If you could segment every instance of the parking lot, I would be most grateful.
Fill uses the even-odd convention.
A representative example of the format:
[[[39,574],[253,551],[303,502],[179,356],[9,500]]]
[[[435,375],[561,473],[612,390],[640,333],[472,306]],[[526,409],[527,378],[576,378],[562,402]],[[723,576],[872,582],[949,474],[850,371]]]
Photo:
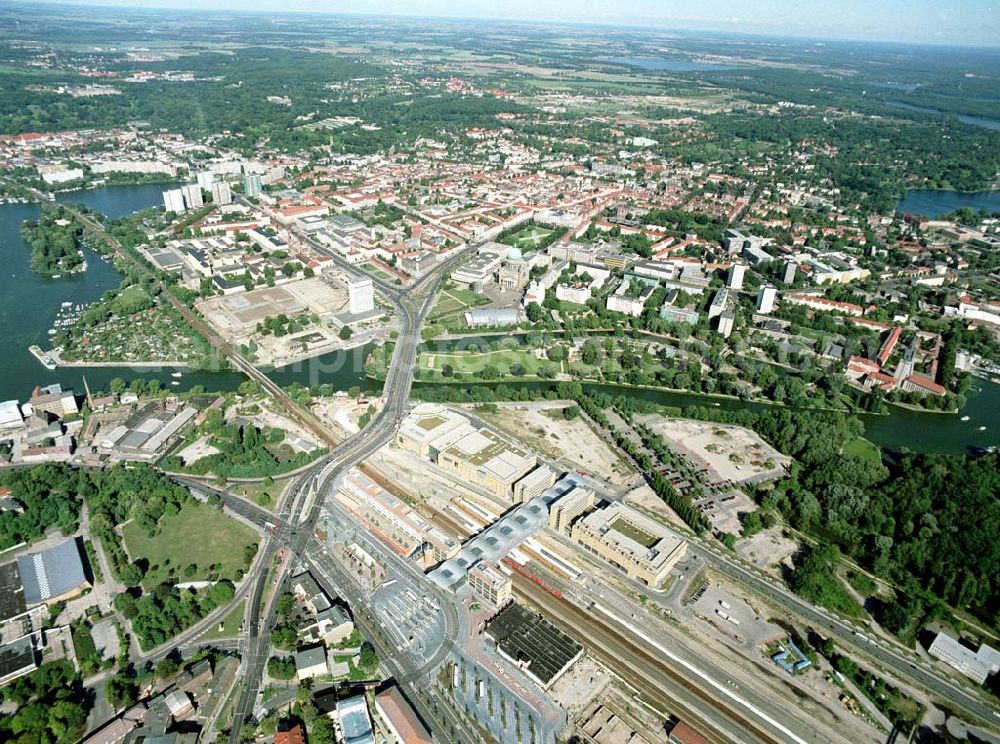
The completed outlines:
[[[117,625],[114,619],[110,617],[95,623],[92,627],[91,633],[95,646],[102,659],[108,659],[117,658],[120,651],[120,643]]]
[[[728,491],[714,492],[694,501],[695,506],[701,511],[709,521],[714,529],[736,535],[740,534],[742,527],[739,515],[758,510],[757,505],[744,493],[736,488]]]
[[[700,618],[711,624],[722,633],[737,640],[748,648],[756,648],[786,635],[783,629],[761,617],[739,593],[716,582],[709,582],[705,589],[688,607]]]
[[[541,724],[535,713],[522,704],[517,697],[497,681],[493,675],[473,661],[464,656],[455,655],[454,662],[453,694],[461,709],[465,710],[472,716],[502,744],[519,744],[534,741],[538,744],[550,744],[555,741],[554,733]],[[531,733],[532,729],[536,732],[533,740]]]

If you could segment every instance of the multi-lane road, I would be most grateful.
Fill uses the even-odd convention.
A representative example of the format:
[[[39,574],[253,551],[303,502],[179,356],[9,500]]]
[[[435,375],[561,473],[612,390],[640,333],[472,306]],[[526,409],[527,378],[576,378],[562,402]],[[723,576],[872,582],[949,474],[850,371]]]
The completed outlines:
[[[436,266],[413,286],[406,289],[373,276],[373,282],[382,296],[391,303],[400,321],[400,333],[395,345],[383,390],[384,404],[362,431],[336,446],[323,458],[301,475],[285,497],[290,517],[275,524],[275,537],[263,562],[267,563],[279,547],[289,551],[274,581],[279,588],[283,585],[289,569],[295,562],[304,560],[326,494],[337,477],[372,454],[390,441],[407,411],[421,327],[433,304],[436,289],[446,274],[473,249],[467,246],[459,250]],[[239,743],[242,726],[252,715],[260,687],[270,645],[270,630],[276,621],[275,590],[267,607],[262,606],[268,579],[268,571],[263,571],[256,580],[247,607],[246,645],[244,663],[241,673],[242,686],[234,711],[230,739],[231,744]],[[227,502],[244,515],[259,522],[262,517],[247,502],[234,503],[231,497]],[[418,696],[413,701],[425,717],[435,713]],[[395,664],[406,670],[397,654]],[[325,577],[321,572],[316,578],[322,582]],[[319,251],[321,246],[309,241]],[[304,512],[307,501],[311,506]],[[336,255],[335,262],[343,261]]]

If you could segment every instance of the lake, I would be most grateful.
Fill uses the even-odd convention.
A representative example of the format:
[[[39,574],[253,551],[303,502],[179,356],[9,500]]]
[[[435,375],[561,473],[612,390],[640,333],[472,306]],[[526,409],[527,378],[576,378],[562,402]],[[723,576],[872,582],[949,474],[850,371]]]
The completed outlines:
[[[164,386],[171,385],[173,368],[98,367],[45,369],[27,349],[32,343],[48,349],[48,333],[63,301],[78,304],[93,302],[105,292],[118,286],[121,278],[113,265],[86,249],[88,271],[55,279],[43,278],[30,270],[30,248],[19,235],[22,221],[39,217],[40,206],[36,204],[1,204],[0,209],[0,332],[0,346],[5,356],[0,378],[0,400],[26,400],[35,386],[58,382],[82,394],[84,374],[92,390],[106,389],[111,379],[119,377],[127,381],[136,378],[159,379]],[[297,381],[304,384],[329,383],[342,390],[364,382],[363,364],[370,348],[360,347],[351,350],[336,352],[270,372],[269,376],[283,386]],[[111,217],[119,217],[162,204],[162,192],[170,184],[114,185],[104,189],[69,192],[56,196],[59,202],[84,204]],[[183,375],[172,388],[181,392],[199,384],[212,391],[236,389],[246,378],[238,372],[206,372],[182,370]]]
[[[899,213],[920,215],[933,219],[953,212],[963,207],[969,207],[975,210],[986,210],[990,212],[1000,212],[1000,190],[973,192],[961,192],[946,190],[937,190],[919,189],[907,191],[895,210]]]
[[[667,58],[632,57],[607,58],[608,62],[632,66],[651,71],[688,72],[713,71],[723,71],[739,69],[736,65],[718,64],[691,60]]]
[[[900,109],[921,113],[925,113],[956,118],[963,123],[996,131],[1000,131],[1000,120],[982,117],[978,117],[961,114],[956,114],[928,107],[921,106],[895,101],[884,101],[885,105]]]

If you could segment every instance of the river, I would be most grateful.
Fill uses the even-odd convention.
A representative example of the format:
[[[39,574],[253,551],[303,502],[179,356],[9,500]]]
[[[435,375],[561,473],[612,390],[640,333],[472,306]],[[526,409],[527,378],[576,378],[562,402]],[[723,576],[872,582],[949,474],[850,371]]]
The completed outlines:
[[[922,412],[890,405],[890,415],[856,414],[865,424],[865,436],[880,447],[896,451],[931,452],[943,454],[965,454],[971,450],[1000,445],[1000,384],[976,380],[974,391],[970,393],[966,407],[958,414]],[[681,408],[689,406],[719,407],[725,410],[748,410],[761,413],[777,410],[775,406],[763,403],[677,391],[637,388],[616,385],[583,382],[584,392],[635,397],[668,407]],[[511,388],[527,386],[544,392],[556,383],[518,380],[505,380],[501,383]],[[442,383],[414,382],[414,390],[418,398],[419,388]],[[961,421],[966,414],[969,421]]]
[[[54,279],[43,278],[30,270],[30,248],[19,235],[23,220],[37,219],[41,207],[36,204],[1,204],[0,209],[0,333],[0,344],[4,357],[0,379],[0,400],[26,400],[35,386],[58,382],[82,393],[84,374],[92,390],[106,389],[111,379],[155,378],[181,392],[199,384],[212,391],[234,389],[247,378],[236,372],[206,372],[182,370],[182,377],[176,380],[171,377],[172,369],[148,369],[127,367],[100,367],[45,369],[27,350],[32,343],[48,349],[48,333],[62,302],[90,303],[120,284],[120,276],[114,266],[86,249],[88,268],[86,272]],[[271,372],[270,376],[282,385],[298,382],[305,384],[330,383],[343,390],[361,382],[367,346],[342,352],[336,352]],[[114,185],[103,189],[68,192],[58,195],[59,202],[84,204],[111,217],[119,217],[163,203],[161,193],[169,184]]]
[[[187,371],[176,381],[169,375],[174,370],[121,367],[62,368],[49,372],[26,350],[31,343],[47,347],[49,329],[63,301],[88,303],[119,284],[120,278],[114,267],[87,250],[88,271],[54,280],[43,278],[30,271],[30,250],[18,233],[23,220],[37,218],[40,207],[34,204],[0,204],[0,264],[0,347],[5,352],[0,381],[0,400],[27,399],[35,385],[57,382],[82,392],[84,374],[92,389],[106,389],[111,379],[155,378],[181,392],[199,384],[209,391],[233,390],[246,379],[240,373]],[[979,381],[962,414],[971,416],[965,423],[959,415],[923,413],[895,407],[889,416],[863,416],[868,437],[878,445],[891,449],[961,453],[969,447],[1000,446],[1000,385]],[[280,385],[329,383],[341,391],[358,384],[367,392],[376,392],[379,386],[365,379],[362,365],[371,348],[362,347],[336,352],[268,373]],[[159,204],[164,184],[148,184],[60,194],[59,201],[85,204],[112,216],[121,216]],[[703,405],[771,411],[765,404],[656,390],[637,390],[605,385],[586,385],[587,389],[636,395],[669,406]],[[431,347],[443,351],[462,342],[434,342]],[[550,385],[505,380],[505,384]],[[518,342],[523,343],[526,337],[519,335]],[[930,192],[947,195],[956,192]]]

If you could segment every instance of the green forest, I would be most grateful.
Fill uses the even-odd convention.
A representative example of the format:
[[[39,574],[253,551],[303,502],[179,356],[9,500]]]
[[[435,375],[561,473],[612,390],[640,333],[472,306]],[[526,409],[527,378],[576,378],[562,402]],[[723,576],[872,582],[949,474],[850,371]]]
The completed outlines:
[[[279,429],[270,429],[266,433],[249,422],[225,423],[220,411],[212,409],[195,435],[209,434],[211,444],[220,452],[203,457],[188,465],[175,455],[164,459],[163,468],[173,472],[185,472],[202,475],[213,474],[228,478],[248,478],[272,476],[293,470],[309,463],[326,451],[321,449],[305,452],[296,452],[288,445],[283,443],[284,433]]]
[[[233,596],[233,583],[221,580],[210,588],[196,592],[179,590],[171,584],[163,583],[144,593],[140,586],[146,573],[151,569],[144,558],[133,560],[126,553],[116,528],[128,521],[154,536],[161,528],[162,520],[178,514],[191,497],[188,490],[147,465],[114,466],[106,470],[75,470],[67,465],[46,465],[0,472],[0,487],[10,489],[12,498],[23,507],[23,512],[10,511],[0,514],[0,549],[42,537],[48,529],[57,528],[68,534],[78,526],[81,501],[86,503],[90,516],[90,530],[107,556],[117,579],[132,589],[116,598],[120,610],[133,620],[133,627],[144,647],[153,647],[184,629]],[[246,563],[253,558],[253,551],[235,558]]]
[[[80,510],[79,489],[79,478],[63,465],[44,464],[36,467],[21,469],[11,469],[0,471],[0,487],[10,491],[9,497],[21,507],[21,511],[11,510],[0,512],[0,551],[23,542],[30,543],[43,537],[49,529],[56,528],[68,536],[77,528]]]
[[[30,674],[15,680],[0,690],[0,700],[18,705],[16,713],[0,715],[0,740],[17,744],[70,744],[78,740],[84,731],[87,717],[87,710],[82,702],[86,697],[81,678],[66,659],[44,664]]]
[[[84,229],[64,207],[45,205],[38,221],[29,220],[24,222],[21,228],[21,235],[32,248],[31,269],[37,273],[52,277],[81,270],[84,263],[84,258],[82,253]]]

